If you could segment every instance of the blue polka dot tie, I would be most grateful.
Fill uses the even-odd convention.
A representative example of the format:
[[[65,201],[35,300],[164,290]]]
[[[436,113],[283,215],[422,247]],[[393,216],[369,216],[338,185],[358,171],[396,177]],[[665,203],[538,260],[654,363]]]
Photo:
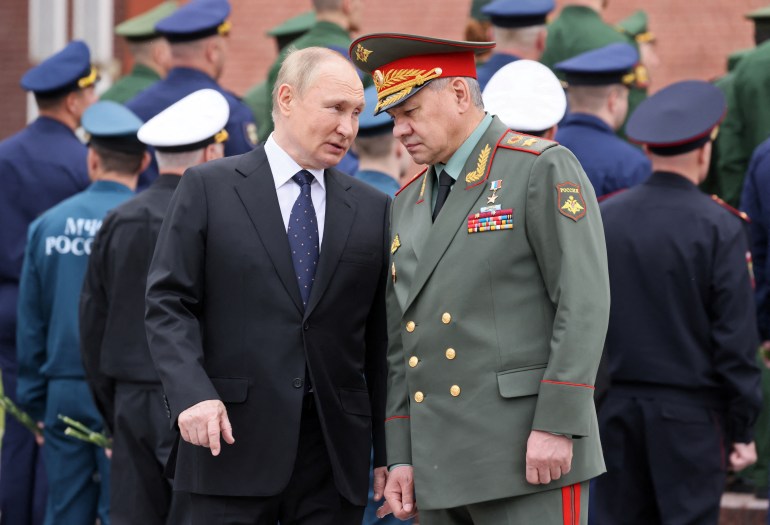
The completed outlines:
[[[300,186],[300,194],[296,200],[291,211],[287,233],[294,267],[304,307],[306,307],[312,287],[319,257],[319,236],[317,219],[311,196],[311,184],[314,176],[306,170],[302,170],[291,178]]]

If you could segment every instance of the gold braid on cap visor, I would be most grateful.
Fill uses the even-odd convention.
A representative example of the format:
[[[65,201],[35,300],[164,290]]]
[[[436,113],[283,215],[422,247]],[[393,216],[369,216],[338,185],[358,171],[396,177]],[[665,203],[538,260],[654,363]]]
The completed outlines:
[[[373,74],[374,82],[378,92],[378,103],[375,108],[376,111],[383,107],[396,103],[409,95],[415,86],[420,86],[429,81],[441,76],[443,70],[437,67],[430,70],[418,69],[397,69],[391,70],[384,74],[379,70],[375,70]]]
[[[90,72],[87,76],[80,78],[77,82],[78,87],[82,89],[86,88],[92,85],[96,82],[98,75],[97,69],[95,67],[91,66]]]

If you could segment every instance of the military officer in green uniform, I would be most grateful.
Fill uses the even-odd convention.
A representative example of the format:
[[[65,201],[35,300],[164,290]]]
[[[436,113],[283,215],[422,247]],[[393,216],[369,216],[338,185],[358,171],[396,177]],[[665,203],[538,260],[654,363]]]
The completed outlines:
[[[761,9],[748,13],[746,17],[754,22],[756,48],[742,58],[735,70],[731,89],[726,93],[728,105],[728,113],[722,124],[718,145],[717,185],[715,191],[727,202],[734,207],[738,207],[745,174],[752,153],[756,147],[770,135],[770,45],[770,5]]]
[[[706,178],[700,185],[700,189],[706,193],[713,194],[722,194],[720,182],[721,180],[719,168],[719,145],[723,134],[720,133],[713,142],[709,172]],[[720,89],[727,100],[734,84],[735,69],[742,59],[754,50],[750,48],[736,51],[727,56],[727,70],[726,74],[713,80],[713,84]]]
[[[134,61],[133,67],[129,74],[122,77],[100,96],[101,100],[109,100],[121,103],[125,103],[141,91],[152,85],[166,75],[171,65],[171,58],[169,44],[162,36],[155,31],[154,26],[159,21],[173,13],[176,9],[176,1],[167,1],[142,14],[127,20],[115,27],[115,34],[125,39]]]
[[[635,71],[636,80],[629,93],[629,115],[637,105],[646,98],[649,81],[649,74],[644,61],[647,56],[653,62],[657,60],[651,50],[642,52],[642,48],[654,41],[654,35],[647,30],[647,15],[640,11],[613,27],[602,19],[602,12],[608,0],[570,0],[565,4],[557,18],[549,24],[545,50],[540,61],[552,68],[556,63],[564,61],[585,52],[619,42],[631,43],[640,48],[641,60]],[[557,75],[563,80],[563,74],[557,71]]]
[[[270,113],[272,105],[271,94],[268,89],[266,80],[250,88],[242,99],[249,107],[254,115],[260,141],[266,140],[267,136],[263,131],[272,120]],[[287,20],[266,32],[275,40],[279,53],[288,45],[308,31],[315,24],[315,15],[314,11],[308,11]]]
[[[350,34],[359,29],[363,6],[363,0],[313,0],[313,5],[316,15],[316,21],[309,31],[293,42],[291,48],[302,49],[309,47],[325,47],[339,52],[345,55],[350,44],[351,38]],[[288,51],[284,50],[270,68],[267,81],[267,91],[271,95],[279,70]],[[266,138],[273,130],[272,114],[270,119],[263,128],[259,130],[260,136]],[[365,80],[364,87],[371,86],[371,80]],[[272,97],[270,103],[270,111],[272,111]]]
[[[603,228],[593,188],[572,153],[554,142],[513,131],[483,110],[473,53],[490,49],[495,43],[459,42],[403,34],[376,34],[361,37],[352,43],[349,54],[359,68],[372,75],[379,94],[375,112],[387,111],[394,120],[394,133],[417,163],[430,166],[397,194],[392,207],[388,291],[389,372],[386,423],[388,475],[385,511],[404,519],[419,510],[421,525],[585,524],[589,480],[605,471],[593,399],[593,385],[608,323],[609,291]]]

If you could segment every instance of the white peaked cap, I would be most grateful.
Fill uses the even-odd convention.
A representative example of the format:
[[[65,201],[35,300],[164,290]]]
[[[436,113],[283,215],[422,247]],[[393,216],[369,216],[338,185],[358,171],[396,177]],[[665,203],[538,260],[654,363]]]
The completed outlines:
[[[492,76],[483,92],[484,107],[489,113],[497,115],[508,127],[516,131],[535,132],[547,130],[563,119],[567,105],[566,95],[559,80],[549,68],[538,62],[529,60],[518,60],[504,66]]]
[[[141,142],[159,149],[169,151],[182,151],[202,148],[208,144],[226,140],[227,134],[223,130],[229,118],[229,104],[223,95],[214,89],[202,89],[188,95],[167,108],[145,123],[138,131],[138,137]]]

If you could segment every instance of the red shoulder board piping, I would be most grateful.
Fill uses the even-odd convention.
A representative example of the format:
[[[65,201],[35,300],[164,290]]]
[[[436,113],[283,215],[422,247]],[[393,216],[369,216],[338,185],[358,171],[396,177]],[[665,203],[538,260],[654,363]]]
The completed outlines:
[[[498,147],[530,153],[535,155],[539,155],[548,148],[558,145],[557,142],[526,134],[517,132],[512,130],[508,130],[498,143]]]
[[[605,194],[599,197],[597,197],[597,202],[601,203],[602,202],[614,196],[626,191],[627,189],[628,188],[623,188],[607,194]]]
[[[421,177],[428,169],[428,167],[426,167],[415,176],[408,182],[397,191],[395,195],[397,196],[400,193],[406,188]]]
[[[748,214],[733,207],[727,203],[725,201],[715,194],[711,195],[712,200],[721,206],[734,215],[747,222],[747,223],[751,223],[751,220]]]

